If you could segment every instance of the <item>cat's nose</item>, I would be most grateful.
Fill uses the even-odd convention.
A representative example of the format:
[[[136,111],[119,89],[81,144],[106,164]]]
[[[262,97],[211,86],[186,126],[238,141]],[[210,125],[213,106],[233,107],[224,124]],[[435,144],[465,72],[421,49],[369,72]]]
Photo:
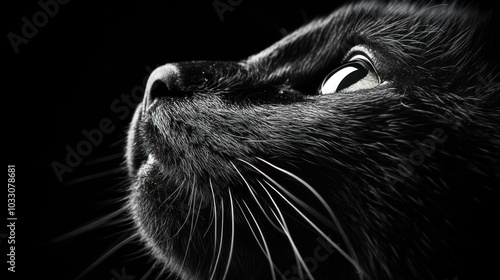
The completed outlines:
[[[179,86],[180,74],[179,69],[175,65],[171,64],[166,64],[155,69],[151,74],[147,82],[146,89],[144,97],[144,105],[146,109],[153,103],[155,99],[162,97],[181,98],[185,97],[189,95],[189,93],[182,90]]]

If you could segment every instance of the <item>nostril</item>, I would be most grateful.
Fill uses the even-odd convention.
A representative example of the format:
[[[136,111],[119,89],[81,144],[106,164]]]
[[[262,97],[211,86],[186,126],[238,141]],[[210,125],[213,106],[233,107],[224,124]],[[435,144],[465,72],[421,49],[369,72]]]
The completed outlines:
[[[146,109],[152,104],[154,100],[164,97],[175,98],[173,99],[188,97],[191,95],[188,91],[183,90],[183,88],[179,86],[181,76],[177,67],[171,64],[167,64],[156,69],[150,76],[146,90],[144,102],[145,108]]]
[[[168,94],[169,89],[168,88],[164,82],[160,80],[156,80],[152,85],[150,91],[150,95],[151,101],[159,97],[165,96],[169,95]]]
[[[172,83],[171,88],[167,87],[167,86],[164,81],[160,80],[156,80],[153,84],[150,90],[150,94],[152,99],[153,100],[160,97],[169,97],[178,98],[187,96],[188,94],[181,91],[177,89],[173,88],[173,84]]]

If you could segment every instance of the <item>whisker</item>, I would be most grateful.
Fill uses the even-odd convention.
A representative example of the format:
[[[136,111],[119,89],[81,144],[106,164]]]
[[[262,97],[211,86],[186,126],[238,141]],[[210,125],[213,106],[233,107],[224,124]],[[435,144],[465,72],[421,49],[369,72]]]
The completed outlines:
[[[224,202],[225,201],[221,200],[221,214],[222,212],[221,219],[221,230],[220,237],[219,242],[220,240],[218,252],[210,279],[211,280],[213,280],[213,278],[217,269],[218,265],[221,255],[223,239],[224,219],[224,214],[223,216],[224,210]]]
[[[165,203],[170,200],[172,201],[176,201],[178,198],[180,194],[183,187],[183,183],[182,183],[166,198],[162,204],[160,204],[160,207]],[[172,199],[172,195],[173,197],[175,194],[175,198]]]
[[[124,138],[122,138],[118,139],[118,140],[114,142],[109,144],[108,147],[112,147],[123,146],[124,141],[125,142]]]
[[[233,167],[244,182],[248,189],[249,189],[250,193],[261,210],[262,212],[269,222],[277,231],[282,232],[283,232],[282,228],[278,227],[275,223],[269,216],[266,212],[264,208],[259,201],[255,194],[255,190],[251,187],[247,181],[235,165],[231,162],[231,163]]]
[[[86,181],[87,181],[104,177],[110,175],[118,173],[123,171],[123,168],[121,167],[117,167],[119,168],[115,168],[101,172],[86,176],[76,179],[67,182],[61,183],[65,186],[73,185],[85,182]]]
[[[81,164],[86,166],[89,165],[93,165],[109,161],[116,159],[120,159],[123,158],[123,152],[118,152],[120,153],[117,153],[106,156],[96,159],[85,161]]]
[[[218,225],[217,221],[218,219],[217,215],[216,199],[213,187],[211,180],[209,180],[213,201],[213,211],[214,229],[214,239],[213,254],[212,258],[215,258],[216,253],[217,241],[217,237]]]
[[[163,277],[165,274],[169,274],[168,275],[167,279],[169,279],[175,274],[171,271],[167,270],[167,266],[163,265],[160,271],[161,272],[158,272],[156,277],[155,280],[160,280],[160,278],[165,278]]]
[[[227,265],[222,280],[225,280],[228,272],[232,257],[234,245],[235,222],[234,213],[233,197],[232,196],[231,189],[229,189],[230,206],[231,212],[231,236],[229,256],[227,263]]]
[[[281,211],[275,201],[270,194],[266,191],[271,201],[274,205],[282,222],[281,224],[284,230],[285,234],[288,239],[293,251],[296,258],[297,265],[299,276],[302,280],[304,277],[302,269],[303,268],[304,268],[309,279],[315,279],[312,275],[298,249],[294,242],[283,215]],[[272,213],[276,215],[274,212]]]
[[[268,193],[269,198],[274,205],[281,219],[280,219],[276,213],[272,209],[271,211],[277,220],[283,230],[279,230],[284,232],[290,243],[292,247],[296,259],[299,276],[302,278],[304,278],[302,267],[304,267],[310,279],[314,279],[312,276],[298,250],[293,240],[286,224],[286,222],[278,206],[270,194]],[[252,195],[254,195],[252,190],[252,189],[239,171],[233,163],[233,166],[249,188]],[[258,201],[255,196],[254,197],[264,214],[266,214]],[[244,160],[240,160],[245,163],[246,163],[255,168],[257,168]],[[262,172],[259,170],[263,175],[267,176]]]
[[[194,218],[194,223],[193,230],[195,226],[196,227],[197,224],[200,216],[202,207],[203,201],[202,199],[199,199],[199,203],[197,209],[196,218]],[[193,206],[194,208],[194,205]]]
[[[147,248],[140,246],[142,247],[138,249],[138,251],[127,252],[122,255],[124,261],[129,262],[136,262],[142,259],[146,258],[150,260],[151,254],[151,253]],[[141,240],[141,235],[137,232],[132,232],[136,239],[136,241],[131,241],[131,243]],[[122,232],[121,236],[125,234],[127,232]]]
[[[238,207],[242,212],[242,214],[254,237],[262,252],[268,257],[267,253],[264,247],[261,243],[261,242],[255,233],[255,232],[252,225],[251,225],[250,221],[245,213],[244,209],[241,206],[239,202],[236,202]],[[243,203],[245,203],[244,201]]]
[[[151,215],[155,215],[158,211],[160,211],[162,206],[169,201],[176,201],[178,198],[182,190],[184,181],[166,198],[165,198],[163,202],[158,206],[156,210],[151,213]],[[175,196],[175,198],[171,199],[171,198],[174,194]],[[176,234],[172,235],[175,236],[176,236]]]
[[[265,254],[267,257],[269,262],[273,280],[276,280],[275,269],[279,271],[278,272],[283,279],[284,277],[274,264],[270,251],[268,247],[267,242],[261,229],[251,210],[248,206],[244,200],[243,202],[244,204],[249,213],[253,220],[255,225],[257,228],[262,239],[263,245],[265,249]],[[248,219],[247,222],[248,223],[253,234],[257,241],[258,241],[258,239],[248,221]],[[242,211],[245,218],[246,219],[247,219],[245,215],[244,211]],[[258,242],[260,246],[262,250],[262,245]]]
[[[185,263],[189,251],[189,247],[193,238],[194,234],[194,230],[195,224],[194,226],[195,215],[194,213],[195,209],[195,205],[194,201],[196,198],[196,191],[195,184],[193,181],[192,190],[190,193],[190,198],[188,202],[189,208],[187,217],[186,218],[186,222],[191,216],[190,230],[188,240],[186,247],[186,251],[184,255],[183,260],[181,264],[181,272]]]
[[[161,270],[161,271],[157,273],[157,275],[154,280],[160,280],[164,276],[167,271],[167,267],[165,265]],[[174,274],[171,272],[169,272],[170,276]],[[170,277],[167,277],[167,279],[170,279]]]
[[[214,223],[214,219],[215,219],[214,215],[215,215],[214,211],[214,207],[216,206],[212,205],[210,217],[210,221],[208,225],[207,224],[207,229],[205,231],[203,235],[203,237],[207,237],[206,236],[212,227],[212,226]],[[215,199],[214,202],[215,204]]]
[[[362,271],[357,262],[354,260],[342,249],[334,242],[305,215],[282,194],[268,182],[264,181],[267,185],[273,189],[282,199],[286,202],[303,218],[324,238],[344,257],[352,264],[354,265],[354,267],[360,271]]]
[[[287,196],[291,198],[303,208],[305,209],[315,217],[331,228],[336,231],[338,231],[338,230],[332,222],[326,217],[320,213],[303,201],[291,193],[282,186],[267,175],[265,175],[267,179],[280,188],[282,192],[283,192],[288,195]]]
[[[364,272],[358,264],[357,257],[352,246],[339,221],[331,208],[320,194],[311,186],[306,182],[299,177],[292,173],[284,169],[278,167],[261,158],[256,158],[279,171],[284,173],[293,178],[299,182],[304,186],[320,201],[323,206],[327,211],[334,222],[347,248],[349,253],[352,257],[353,262],[351,262],[356,268],[360,274],[361,279]],[[268,177],[267,175],[251,164],[245,161],[241,160],[255,169],[260,173]]]
[[[118,250],[135,238],[137,237],[133,235],[125,239],[115,245],[112,245],[112,248],[110,249],[95,261],[76,277],[75,276],[74,280],[78,280],[82,278],[86,275],[105,260],[111,255]]]
[[[155,269],[155,265],[152,265],[150,269],[143,275],[144,276],[140,278],[140,280],[144,280],[148,279],[148,278],[154,270]]]
[[[67,233],[60,236],[52,240],[51,242],[61,242],[61,241],[75,237],[89,231],[108,225],[108,223],[106,223],[121,214],[127,211],[127,209],[123,207],[111,213],[107,214],[88,223],[87,224]]]
[[[170,239],[175,238],[184,228],[184,227],[187,223],[191,214],[191,207],[189,207],[188,212],[186,215],[186,217],[183,222],[180,226],[176,233],[171,236]],[[190,199],[191,201],[191,198]],[[188,203],[189,205],[189,202]]]
[[[327,225],[330,225],[331,223],[327,218],[318,212],[298,198],[289,192],[283,187],[278,183],[268,176],[261,171],[261,175],[262,174],[276,185],[284,192],[296,202],[300,204],[301,206],[307,210],[317,218],[322,221]],[[276,227],[269,217],[265,212],[259,202],[257,201],[257,202],[259,206],[264,213],[264,214],[268,219],[271,223],[273,225]],[[247,186],[249,187],[252,194],[256,200],[258,199],[253,195],[256,191],[250,186],[249,186],[247,182]],[[264,187],[259,180],[259,184],[264,188]],[[241,176],[242,176],[240,172],[237,170],[240,175]],[[279,229],[277,229],[281,232],[283,231]],[[245,182],[246,184],[246,180],[244,180]],[[336,231],[336,228],[332,228],[335,229]]]

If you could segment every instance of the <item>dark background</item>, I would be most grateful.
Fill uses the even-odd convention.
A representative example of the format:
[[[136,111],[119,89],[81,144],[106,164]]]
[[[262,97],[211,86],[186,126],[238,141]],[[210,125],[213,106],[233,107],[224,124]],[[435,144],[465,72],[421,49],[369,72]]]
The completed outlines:
[[[58,12],[46,22],[26,44],[21,44],[16,55],[7,35],[10,31],[22,36],[23,16],[33,22],[33,15],[42,9],[35,1],[23,1],[2,10],[6,29],[4,33],[4,84],[9,86],[2,93],[7,99],[4,106],[7,110],[3,136],[7,164],[16,164],[16,273],[7,273],[7,279],[73,279],[101,279],[110,280],[155,279],[161,270],[150,270],[153,263],[134,240],[110,254],[114,246],[131,236],[130,225],[127,221],[119,223],[126,215],[120,214],[111,219],[97,220],[122,208],[127,175],[122,168],[126,129],[133,112],[112,110],[112,104],[125,109],[122,96],[132,96],[132,92],[144,85],[150,69],[169,62],[196,60],[232,60],[244,58],[261,50],[316,16],[328,14],[339,2],[323,3],[280,1],[256,1],[244,0],[231,11],[226,11],[222,22],[214,8],[213,1],[159,1],[154,3],[141,1],[95,2],[73,0],[64,5],[60,4]],[[66,165],[67,146],[76,150],[79,143],[87,139],[81,130],[94,131],[103,119],[109,119],[115,129],[110,133],[104,133],[101,142],[92,146],[88,155],[59,181],[51,165],[56,161]],[[1,235],[2,275],[6,270],[6,239]],[[6,229],[3,225],[0,234],[5,234]]]
[[[41,9],[36,1],[22,1],[2,7],[5,31],[3,43],[6,56],[2,62],[6,101],[2,104],[6,111],[2,137],[7,164],[16,164],[16,279],[97,279],[113,280],[154,279],[159,275],[160,269],[150,270],[153,263],[134,240],[113,252],[113,248],[131,235],[130,223],[123,221],[123,214],[99,221],[98,219],[122,208],[127,176],[122,167],[124,140],[132,112],[112,110],[112,104],[124,106],[122,96],[130,96],[143,85],[148,74],[147,67],[151,69],[168,62],[196,60],[232,60],[244,58],[261,50],[316,16],[327,14],[344,1],[258,1],[244,0],[231,11],[226,11],[222,22],[214,8],[213,1],[160,1],[155,3],[142,1],[98,2],[74,0],[59,6],[59,10],[27,43],[19,45],[19,52],[15,54],[7,35],[10,31],[21,36],[22,16],[32,21],[33,15]],[[68,173],[64,173],[60,182],[51,166],[55,161],[66,165],[67,146],[75,150],[80,142],[86,140],[82,130],[94,131],[103,119],[109,119],[115,130],[103,134],[101,141]],[[8,268],[4,260],[6,253],[6,239],[1,234],[2,273]],[[7,279],[14,279],[14,273],[9,273]],[[0,234],[7,231],[3,225]]]

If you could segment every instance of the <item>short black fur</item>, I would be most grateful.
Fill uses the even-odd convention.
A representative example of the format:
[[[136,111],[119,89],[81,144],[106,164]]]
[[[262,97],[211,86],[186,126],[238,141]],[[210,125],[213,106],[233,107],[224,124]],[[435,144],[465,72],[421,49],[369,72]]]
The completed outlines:
[[[260,53],[237,62],[192,62],[168,64],[157,69],[149,80],[145,100],[137,110],[129,131],[127,159],[131,181],[129,209],[142,240],[169,273],[184,279],[330,279],[480,279],[495,275],[499,249],[500,123],[499,48],[496,39],[500,37],[497,15],[454,4],[423,4],[370,2],[346,5],[326,17],[313,21]],[[382,83],[374,88],[319,96],[317,89],[325,75],[343,63],[343,58],[352,47],[361,45],[371,51]]]

